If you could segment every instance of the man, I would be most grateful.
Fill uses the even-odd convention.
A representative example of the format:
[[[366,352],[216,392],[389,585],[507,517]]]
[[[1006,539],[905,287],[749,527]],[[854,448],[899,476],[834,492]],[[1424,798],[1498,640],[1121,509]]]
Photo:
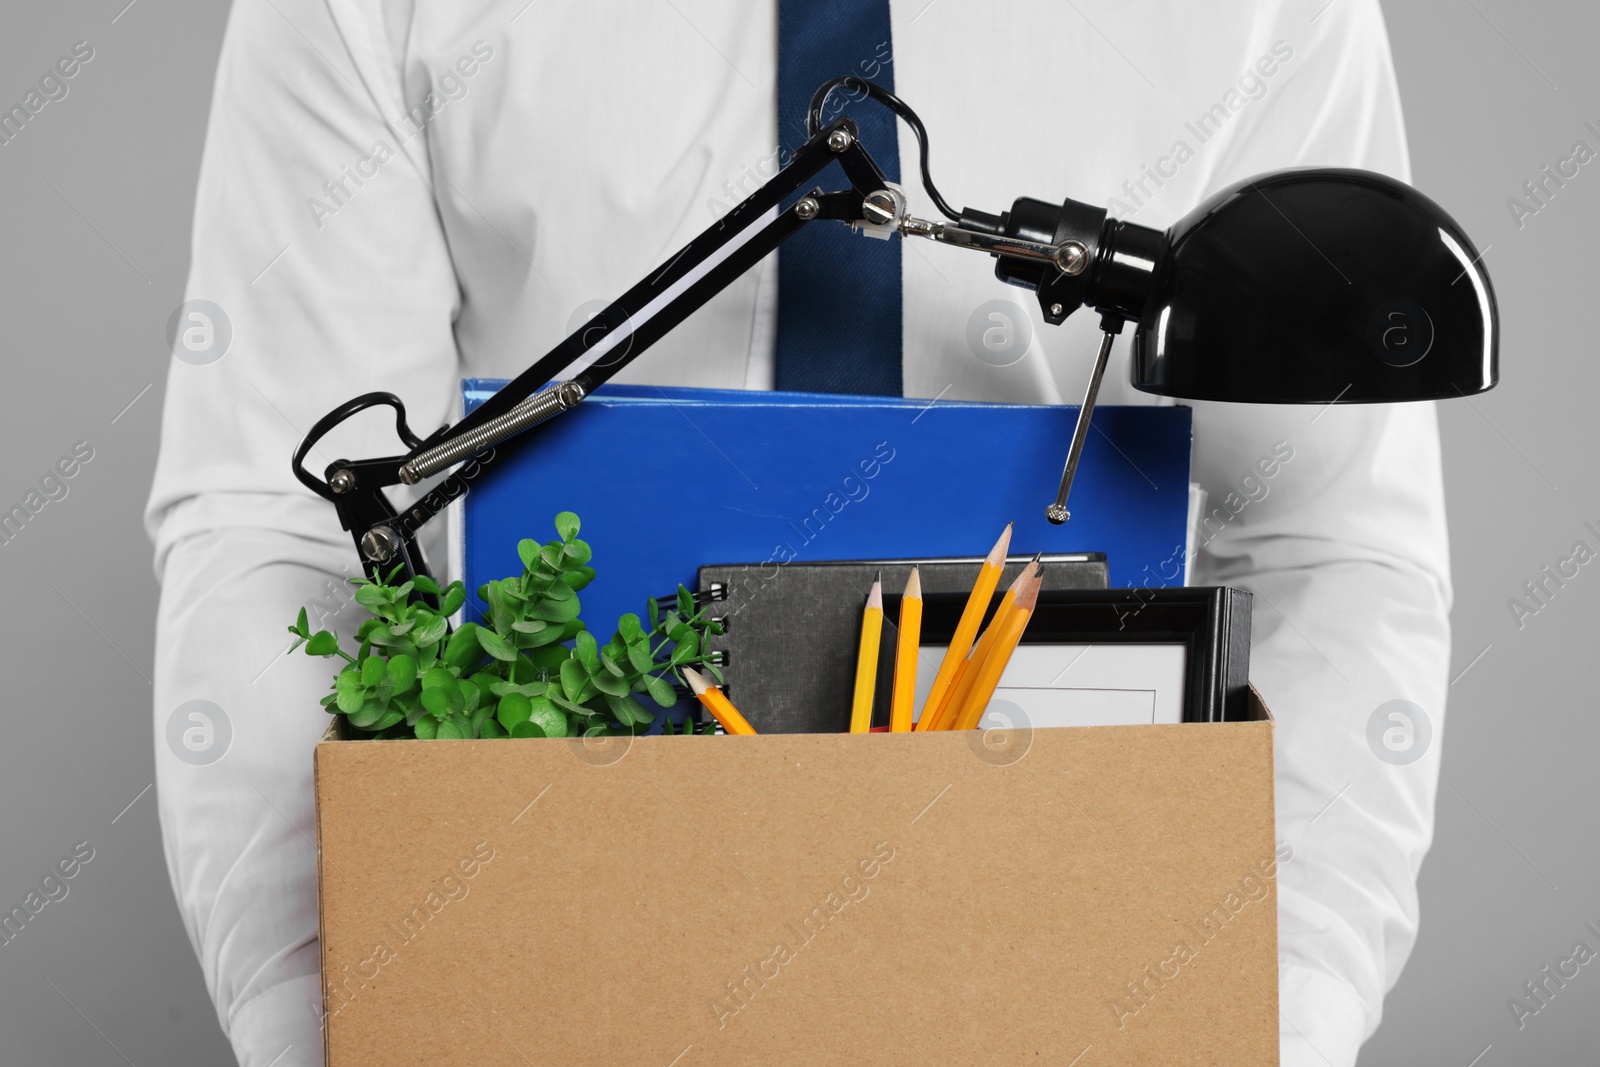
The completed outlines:
[[[344,399],[380,387],[400,394],[423,432],[449,418],[460,376],[512,376],[769,176],[793,134],[794,46],[833,39],[835,71],[890,81],[932,130],[934,176],[953,202],[996,210],[1020,195],[1079,198],[1159,228],[1232,180],[1286,165],[1349,165],[1409,177],[1394,76],[1377,0],[1143,5],[925,0],[796,6],[761,2],[697,0],[578,5],[549,0],[235,0],[220,66],[198,192],[189,298],[213,301],[231,321],[232,345],[220,359],[172,364],[158,470],[147,515],[163,584],[154,697],[159,737],[180,703],[206,698],[224,710],[233,738],[223,761],[197,766],[157,746],[161,814],[173,884],[223,1025],[246,1067],[321,1063],[310,749],[328,721],[316,702],[328,684],[323,661],[283,657],[283,624],[304,605],[345,633],[358,621],[338,583],[359,565],[330,508],[291,479],[286,457],[313,420]],[[1415,941],[1415,876],[1431,836],[1438,747],[1403,769],[1377,761],[1365,744],[1366,719],[1383,702],[1407,698],[1438,721],[1445,701],[1450,590],[1434,408],[1272,408],[1196,403],[1194,477],[1223,508],[1199,533],[1192,581],[1241,585],[1256,592],[1254,680],[1277,714],[1279,876],[1283,1064],[1350,1067]],[[1005,367],[968,350],[967,321],[984,302],[1007,297],[984,256],[900,242],[899,365],[886,364],[906,396],[1056,403],[1080,398],[1096,342],[1092,313],[1046,329],[1032,309],[1032,346]],[[733,284],[631,367],[622,380],[756,388],[809,379],[777,287],[805,270],[775,256]],[[380,412],[323,446],[310,465],[393,450],[392,428]],[[1124,341],[1107,376],[1102,403],[1155,403],[1126,385]],[[916,213],[932,215],[914,172],[915,146],[902,126],[897,156]]]

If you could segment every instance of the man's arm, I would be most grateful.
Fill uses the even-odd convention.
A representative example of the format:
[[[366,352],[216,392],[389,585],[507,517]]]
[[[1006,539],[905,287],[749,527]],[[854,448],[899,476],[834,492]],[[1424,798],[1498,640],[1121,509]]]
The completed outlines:
[[[223,1027],[247,1067],[298,1067],[322,1063],[311,771],[313,746],[329,720],[317,703],[331,680],[330,664],[298,655],[284,660],[287,624],[306,606],[314,624],[350,634],[359,614],[344,583],[358,562],[330,507],[291,478],[288,459],[301,434],[326,410],[359,393],[386,387],[407,400],[413,425],[425,431],[443,422],[457,370],[451,328],[458,292],[430,193],[425,134],[401,123],[400,73],[389,43],[374,3],[328,5],[320,0],[236,0],[218,71],[197,197],[188,297],[221,307],[233,335],[225,353],[187,350],[169,369],[160,458],[147,514],[162,586],[153,695],[160,810],[169,874]],[[210,701],[232,730],[226,749],[197,752],[169,745],[168,718],[192,699]],[[311,455],[314,471],[341,455],[375,455],[394,449],[392,419],[373,413]]]
[[[1437,426],[1433,404],[1368,407],[1260,407],[1196,403],[1196,478],[1208,489],[1208,522],[1201,525],[1196,582],[1235,584],[1256,593],[1252,677],[1277,719],[1277,835],[1294,850],[1279,872],[1281,1060],[1288,1067],[1350,1067],[1381,1016],[1382,1000],[1409,955],[1417,929],[1416,875],[1431,838],[1449,652],[1449,568]],[[1353,166],[1409,179],[1404,133],[1388,45],[1376,0],[1341,0],[1310,21],[1316,6],[1295,5],[1270,32],[1296,51],[1264,102],[1246,113],[1212,177],[1213,187],[1285,165]],[[1415,703],[1432,723],[1429,751],[1407,766],[1382,761],[1368,744],[1367,721],[1379,706],[1397,698]],[[1326,284],[1342,286],[1338,263],[1330,262]]]

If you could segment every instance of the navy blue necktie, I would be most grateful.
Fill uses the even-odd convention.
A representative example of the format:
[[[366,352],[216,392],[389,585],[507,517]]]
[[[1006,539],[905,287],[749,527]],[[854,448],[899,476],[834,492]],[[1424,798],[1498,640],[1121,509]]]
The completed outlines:
[[[853,233],[838,221],[811,222],[780,246],[775,356],[777,389],[902,396],[902,331],[901,252],[897,241],[886,242]],[[851,74],[893,88],[889,0],[779,0],[778,133],[786,154],[806,141],[806,114],[813,94],[824,81]],[[863,100],[849,107],[864,144],[890,182],[900,180],[894,114],[877,103]],[[819,185],[831,191],[850,187],[836,162],[801,191]],[[838,117],[846,100],[862,95],[842,87],[833,93],[824,111],[824,125]]]

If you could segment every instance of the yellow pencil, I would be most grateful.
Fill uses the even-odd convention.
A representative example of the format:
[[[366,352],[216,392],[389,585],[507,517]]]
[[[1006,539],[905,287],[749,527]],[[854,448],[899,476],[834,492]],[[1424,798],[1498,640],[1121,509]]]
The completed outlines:
[[[936,713],[942,704],[956,672],[971,648],[979,626],[990,602],[1004,566],[1012,535],[1012,524],[1009,523],[985,559],[958,623],[916,726],[918,730],[935,729]]]
[[[923,601],[921,593],[919,569],[913,565],[901,599],[898,620],[898,632],[891,704],[890,732],[908,732],[912,730],[912,721]]]
[[[953,697],[962,690],[962,684],[970,669],[973,661],[971,653],[958,666],[939,708],[934,709],[924,706],[923,717],[931,720],[925,725],[919,720],[917,729],[925,729],[930,731],[948,729],[950,724],[948,714],[952,709]]]
[[[872,585],[863,614],[850,726],[850,733],[870,732],[883,617],[881,573]]]
[[[942,703],[936,712],[937,718],[930,725],[930,729],[952,729],[959,712],[977,679],[978,670],[987,657],[1013,608],[1018,595],[1032,574],[1043,571],[1037,566],[1040,556],[1036,555],[1019,573],[1008,588],[987,627],[953,679]]]
[[[1042,581],[1041,574],[1029,581],[1024,589],[1018,593],[1013,609],[1004,621],[1003,627],[977,673],[976,680],[952,728],[959,730],[970,730],[977,726],[1024,631],[1036,605]]]
[[[753,735],[757,733],[717,686],[693,668],[683,666],[682,671],[697,699],[721,726],[728,735]]]

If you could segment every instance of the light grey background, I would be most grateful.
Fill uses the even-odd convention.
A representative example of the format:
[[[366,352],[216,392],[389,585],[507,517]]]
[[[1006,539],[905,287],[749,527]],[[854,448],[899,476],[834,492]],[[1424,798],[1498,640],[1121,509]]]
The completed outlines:
[[[167,317],[182,298],[193,191],[226,5],[186,0],[10,5],[0,38],[0,103],[14,103],[74,41],[89,40],[96,55],[14,143],[0,147],[0,323],[5,373],[0,503],[9,508],[77,441],[88,440],[96,455],[13,543],[0,545],[6,709],[0,779],[0,904],[17,903],[76,842],[89,841],[96,855],[14,942],[0,947],[0,1060],[7,1064],[215,1064],[231,1062],[168,886],[155,814],[149,700],[156,588],[139,516],[156,454]],[[1518,1032],[1506,1001],[1581,939],[1600,950],[1584,921],[1600,922],[1600,865],[1591,821],[1600,732],[1595,705],[1600,567],[1587,567],[1519,630],[1506,601],[1570,549],[1600,512],[1595,452],[1596,353],[1594,240],[1600,229],[1600,162],[1590,164],[1519,230],[1506,201],[1581,139],[1600,149],[1600,76],[1594,60],[1600,9],[1589,3],[1513,3],[1508,0],[1410,0],[1386,3],[1418,185],[1452,212],[1486,253],[1503,312],[1502,387],[1483,398],[1441,405],[1456,588],[1454,663],[1435,846],[1421,875],[1422,937],[1361,1064],[1570,1065],[1600,1059],[1600,963],[1588,966]]]

